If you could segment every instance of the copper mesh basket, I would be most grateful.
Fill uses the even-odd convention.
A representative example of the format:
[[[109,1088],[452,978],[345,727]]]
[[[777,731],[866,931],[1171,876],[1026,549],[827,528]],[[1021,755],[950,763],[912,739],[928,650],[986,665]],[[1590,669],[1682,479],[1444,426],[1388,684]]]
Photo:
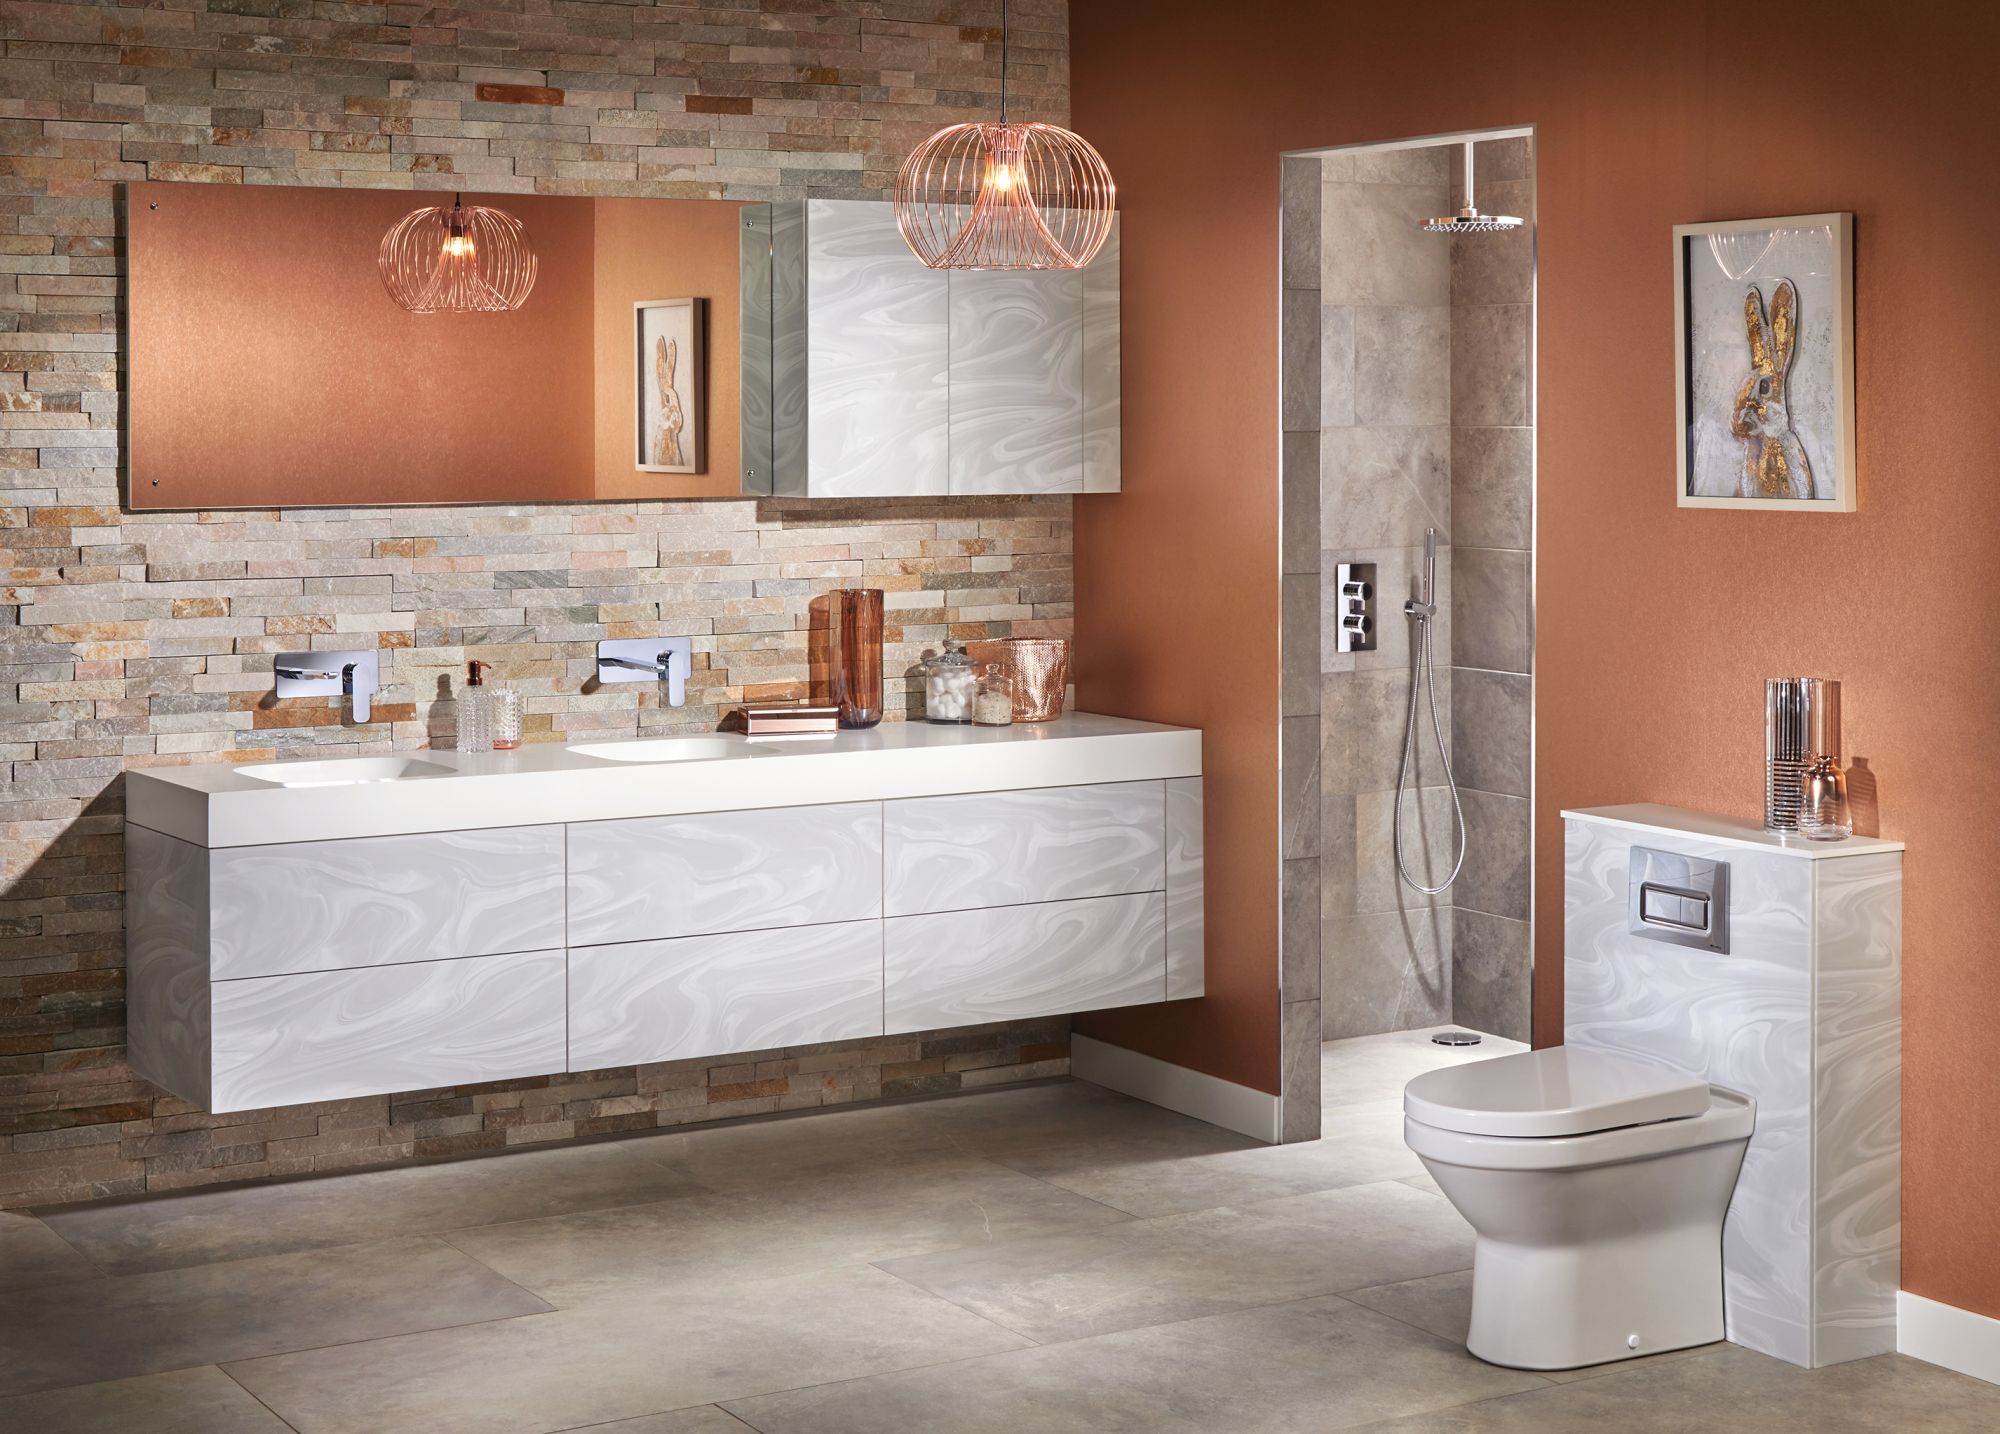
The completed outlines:
[[[998,663],[1013,679],[1013,717],[1016,722],[1048,721],[1062,716],[1068,675],[1068,643],[1065,639],[1011,638],[968,642],[967,651],[977,669],[988,663]]]

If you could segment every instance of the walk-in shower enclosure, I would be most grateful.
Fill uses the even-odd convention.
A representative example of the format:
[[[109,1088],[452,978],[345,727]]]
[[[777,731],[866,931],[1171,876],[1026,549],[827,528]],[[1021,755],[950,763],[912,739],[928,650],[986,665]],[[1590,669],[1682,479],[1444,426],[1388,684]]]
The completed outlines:
[[[1535,213],[1532,136],[1524,131],[1474,137],[1479,209],[1525,218],[1522,227],[1496,232],[1425,234],[1422,221],[1461,208],[1464,135],[1406,145],[1324,150],[1283,159],[1281,363],[1283,989],[1289,1109],[1309,1042],[1448,1023],[1521,1040],[1530,1037]],[[1411,625],[1401,606],[1413,593],[1427,527],[1440,533],[1435,658],[1440,711],[1465,814],[1469,847],[1460,878],[1439,896],[1422,896],[1397,877],[1391,834],[1412,674]],[[1444,880],[1453,862],[1450,790],[1421,705],[1413,791],[1405,794],[1406,845],[1413,873],[1428,886]],[[1336,639],[1335,565],[1355,561],[1375,564],[1374,649],[1344,653]]]

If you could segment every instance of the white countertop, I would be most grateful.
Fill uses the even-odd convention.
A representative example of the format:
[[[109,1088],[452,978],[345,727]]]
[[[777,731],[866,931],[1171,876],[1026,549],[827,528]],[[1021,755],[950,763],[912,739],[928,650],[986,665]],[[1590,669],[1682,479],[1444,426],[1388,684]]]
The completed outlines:
[[[1200,731],[1082,712],[1051,721],[998,728],[902,722],[815,739],[761,740],[732,736],[742,754],[708,761],[637,763],[590,757],[553,742],[479,755],[427,750],[396,753],[449,769],[437,775],[362,785],[285,788],[244,775],[235,765],[214,762],[133,770],[127,776],[126,812],[129,822],[211,848],[399,834],[902,798],[970,792],[1196,776],[1202,771]]]
[[[1694,837],[1727,845],[1784,853],[1809,859],[1825,859],[1905,850],[1903,841],[1857,836],[1837,841],[1814,841],[1795,834],[1768,832],[1760,825],[1728,817],[1656,804],[1632,804],[1586,809],[1565,809],[1560,813],[1564,819],[1592,822],[1634,830]]]

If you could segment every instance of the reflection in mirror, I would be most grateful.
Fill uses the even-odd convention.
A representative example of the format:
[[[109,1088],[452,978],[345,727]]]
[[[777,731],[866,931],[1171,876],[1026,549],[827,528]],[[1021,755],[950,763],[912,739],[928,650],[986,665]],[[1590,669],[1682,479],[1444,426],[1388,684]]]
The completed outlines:
[[[386,234],[414,210],[451,197],[354,190],[149,183],[128,185],[130,504],[137,509],[551,502],[738,493],[739,207],[735,202],[470,194],[462,201],[499,210],[522,224],[536,260],[536,280],[518,310],[487,313],[413,313],[390,296],[377,260]],[[661,339],[672,339],[673,365],[661,362]]]

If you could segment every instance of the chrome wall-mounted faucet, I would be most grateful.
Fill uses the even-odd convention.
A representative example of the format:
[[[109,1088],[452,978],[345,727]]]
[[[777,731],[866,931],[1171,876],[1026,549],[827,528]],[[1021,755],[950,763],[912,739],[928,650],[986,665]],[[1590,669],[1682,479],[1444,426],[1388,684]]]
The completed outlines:
[[[666,705],[676,707],[685,705],[685,685],[691,669],[692,647],[691,637],[678,637],[602,640],[597,645],[597,678],[600,683],[620,683],[656,681],[663,685]]]
[[[372,720],[372,696],[379,691],[379,652],[375,649],[278,654],[274,662],[275,696],[281,700],[296,697],[341,695],[347,698],[355,722],[365,724]]]

